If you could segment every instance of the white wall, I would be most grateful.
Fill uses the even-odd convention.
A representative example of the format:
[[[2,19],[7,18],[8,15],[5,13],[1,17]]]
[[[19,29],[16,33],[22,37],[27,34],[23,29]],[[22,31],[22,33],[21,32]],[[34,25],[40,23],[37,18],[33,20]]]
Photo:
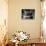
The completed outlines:
[[[25,32],[30,33],[32,39],[33,38],[39,38],[40,36],[40,26],[41,22],[40,24],[41,20],[41,13],[40,9],[41,11],[40,6],[40,0],[9,0],[9,13],[8,22],[9,22],[8,26],[9,32],[8,30],[9,36],[13,34],[14,33],[16,33],[16,31],[20,30],[23,31],[27,31]],[[21,17],[21,9],[24,9],[22,8],[27,9],[35,9],[35,19],[33,20],[22,20]]]

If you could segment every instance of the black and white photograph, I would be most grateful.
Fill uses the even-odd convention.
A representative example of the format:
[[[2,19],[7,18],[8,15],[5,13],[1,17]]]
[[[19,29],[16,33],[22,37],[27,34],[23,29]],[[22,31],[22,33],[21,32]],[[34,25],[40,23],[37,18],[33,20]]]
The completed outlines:
[[[35,17],[35,9],[22,9],[22,13],[21,11],[22,15],[22,19],[34,19]]]

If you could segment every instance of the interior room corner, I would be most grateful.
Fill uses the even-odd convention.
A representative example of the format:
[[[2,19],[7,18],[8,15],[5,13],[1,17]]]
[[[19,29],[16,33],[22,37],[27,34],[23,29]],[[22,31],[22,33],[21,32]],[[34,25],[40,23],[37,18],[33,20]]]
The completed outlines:
[[[0,46],[46,46],[46,0],[0,0]]]

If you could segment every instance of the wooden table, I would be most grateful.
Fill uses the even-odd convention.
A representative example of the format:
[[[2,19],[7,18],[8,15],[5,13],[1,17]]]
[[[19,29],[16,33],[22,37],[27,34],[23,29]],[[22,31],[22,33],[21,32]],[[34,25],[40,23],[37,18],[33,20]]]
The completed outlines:
[[[21,41],[23,42],[19,42],[18,46],[46,46],[46,42],[44,42],[39,39],[33,39],[31,40],[26,41],[28,42]]]
[[[41,41],[41,39],[30,39],[32,40],[27,40],[27,42],[22,41],[18,43],[18,46],[46,46],[46,42]],[[15,44],[17,43],[10,42],[5,46],[17,46]]]
[[[18,44],[18,46],[46,46],[46,43],[35,43],[33,44]]]
[[[9,42],[4,46],[15,46],[15,43],[11,42]]]

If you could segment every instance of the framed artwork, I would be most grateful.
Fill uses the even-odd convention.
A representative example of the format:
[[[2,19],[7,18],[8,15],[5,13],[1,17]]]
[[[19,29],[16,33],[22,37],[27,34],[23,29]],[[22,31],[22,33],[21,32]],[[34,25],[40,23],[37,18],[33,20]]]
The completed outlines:
[[[22,9],[21,11],[22,15],[21,18],[24,19],[34,19],[35,17],[35,9]]]

